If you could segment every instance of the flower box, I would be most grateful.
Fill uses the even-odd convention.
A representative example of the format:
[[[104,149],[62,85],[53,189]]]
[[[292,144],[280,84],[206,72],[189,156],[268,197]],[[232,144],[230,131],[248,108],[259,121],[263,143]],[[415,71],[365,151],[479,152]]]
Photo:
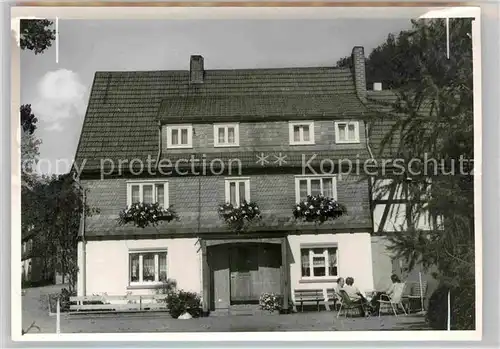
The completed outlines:
[[[261,213],[258,205],[254,202],[247,203],[245,200],[239,206],[235,206],[229,203],[226,203],[219,206],[218,213],[220,218],[225,221],[228,226],[233,230],[238,232],[244,230],[245,224],[255,220],[261,219]]]
[[[145,228],[149,225],[156,226],[161,221],[165,221],[169,222],[173,220],[179,220],[178,216],[174,210],[170,207],[165,209],[157,203],[135,203],[120,212],[118,220],[119,225],[122,225],[130,223],[134,223],[134,225],[141,228]]]
[[[347,212],[346,207],[335,200],[321,195],[314,196],[308,195],[305,200],[295,205],[293,212],[294,219],[304,222],[312,222],[321,224],[328,220],[334,220],[346,214]]]

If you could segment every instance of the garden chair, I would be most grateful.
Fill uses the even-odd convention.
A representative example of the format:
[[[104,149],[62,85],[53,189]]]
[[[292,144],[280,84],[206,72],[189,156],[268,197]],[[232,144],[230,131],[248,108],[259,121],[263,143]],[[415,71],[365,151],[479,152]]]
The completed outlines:
[[[337,314],[337,318],[339,317],[343,309],[344,311],[345,317],[347,317],[347,314],[349,310],[354,309],[359,309],[360,306],[364,307],[364,306],[361,302],[351,300],[347,293],[343,290],[339,290],[340,296],[340,306],[339,310]],[[364,309],[365,311],[366,313],[366,309]]]
[[[402,284],[399,284],[394,290],[392,297],[387,296],[389,295],[384,294],[380,296],[379,303],[380,303],[379,310],[379,318],[381,314],[382,305],[389,305],[392,309],[396,317],[397,316],[398,316],[396,308],[400,307],[402,308],[405,315],[407,315],[405,308],[402,302],[403,291],[404,291],[406,282]]]
[[[423,302],[424,303],[426,298],[427,288],[427,282],[423,280],[422,284],[422,288],[419,283],[414,283],[413,287],[411,288],[410,293],[408,296],[408,305],[410,309],[409,311],[410,313],[410,310],[415,310],[425,311]],[[412,309],[411,304],[415,304],[416,302],[419,306],[415,309]]]
[[[338,308],[340,312],[340,308],[342,305],[342,297],[340,293],[336,291],[338,290],[336,289],[334,289],[334,293],[337,299],[336,306],[338,305]]]

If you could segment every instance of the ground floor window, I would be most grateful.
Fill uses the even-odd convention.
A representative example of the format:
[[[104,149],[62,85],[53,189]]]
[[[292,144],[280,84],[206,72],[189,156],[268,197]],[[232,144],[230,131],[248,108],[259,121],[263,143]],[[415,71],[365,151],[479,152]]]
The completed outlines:
[[[317,278],[334,277],[338,276],[338,271],[337,256],[338,248],[333,246],[331,247],[301,247],[301,262],[302,278]]]
[[[148,283],[155,282],[167,282],[167,251],[156,251],[154,252],[129,252],[129,263],[130,267],[129,276],[129,280],[130,284]]]

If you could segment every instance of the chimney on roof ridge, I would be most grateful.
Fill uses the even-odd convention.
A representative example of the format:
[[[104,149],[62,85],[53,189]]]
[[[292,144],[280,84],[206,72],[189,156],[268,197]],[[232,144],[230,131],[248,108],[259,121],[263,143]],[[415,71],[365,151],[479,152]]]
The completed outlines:
[[[360,99],[364,100],[366,97],[366,78],[365,63],[364,48],[361,46],[355,46],[352,51],[352,59],[354,71],[354,79],[356,91]]]
[[[204,60],[202,56],[200,55],[192,55],[190,59],[190,84],[203,83],[204,73]]]

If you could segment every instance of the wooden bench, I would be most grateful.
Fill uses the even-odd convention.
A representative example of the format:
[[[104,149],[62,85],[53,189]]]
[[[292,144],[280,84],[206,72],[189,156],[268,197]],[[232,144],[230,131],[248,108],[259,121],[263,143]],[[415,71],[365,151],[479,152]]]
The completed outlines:
[[[325,300],[322,289],[295,289],[294,291],[294,295],[295,303],[300,303],[301,307],[301,311],[303,312],[303,307],[304,303],[316,303],[318,312],[319,310],[319,304],[320,302]]]
[[[139,295],[111,296],[103,295],[101,296],[70,297],[70,313],[77,313],[90,312],[94,313],[113,312],[131,312],[154,311],[168,311],[166,302],[159,302],[159,300],[164,300],[167,295]]]

